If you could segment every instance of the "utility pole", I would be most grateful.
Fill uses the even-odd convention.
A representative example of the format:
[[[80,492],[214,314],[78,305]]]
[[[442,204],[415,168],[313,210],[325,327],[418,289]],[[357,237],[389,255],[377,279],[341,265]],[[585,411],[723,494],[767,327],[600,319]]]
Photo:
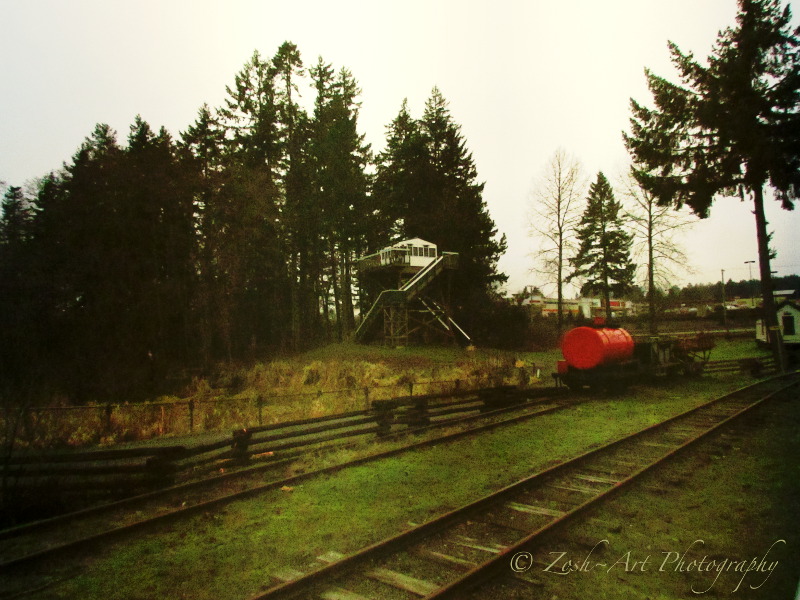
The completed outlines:
[[[753,281],[752,276],[752,265],[756,262],[753,260],[743,262],[748,265],[749,278],[748,283],[748,287],[750,287],[751,296],[750,301],[750,308],[753,309],[755,308],[754,303],[754,299],[752,281]]]
[[[725,288],[724,269],[721,270],[722,292],[722,307],[723,327],[727,329],[726,307]]]

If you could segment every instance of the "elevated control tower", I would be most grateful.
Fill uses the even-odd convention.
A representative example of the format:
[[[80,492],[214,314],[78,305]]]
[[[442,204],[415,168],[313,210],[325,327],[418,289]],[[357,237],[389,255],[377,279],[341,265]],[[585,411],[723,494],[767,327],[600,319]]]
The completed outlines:
[[[449,311],[450,273],[458,267],[458,253],[439,252],[436,245],[418,238],[405,240],[360,259],[357,263],[357,268],[360,291],[362,319],[355,333],[355,340],[361,342],[379,341],[388,346],[404,346],[411,342],[420,343],[453,340],[469,344],[470,338],[453,319]],[[370,301],[372,305],[364,312]]]

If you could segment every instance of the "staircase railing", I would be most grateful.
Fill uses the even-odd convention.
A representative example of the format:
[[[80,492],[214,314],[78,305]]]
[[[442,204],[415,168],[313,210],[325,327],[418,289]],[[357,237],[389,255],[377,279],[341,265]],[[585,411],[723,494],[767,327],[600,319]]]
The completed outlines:
[[[444,260],[445,256],[440,256],[427,265],[417,273],[407,282],[401,287],[401,291],[407,292],[407,300],[411,299],[426,287],[431,280],[436,277],[443,267]]]
[[[428,286],[431,281],[447,266],[454,266],[454,259],[457,259],[457,254],[451,253],[443,253],[419,271],[398,290],[383,290],[364,317],[355,332],[355,339],[360,341],[366,334],[372,325],[383,306],[387,304],[393,304],[400,305],[413,299]],[[442,315],[469,341],[469,338],[457,324],[442,311]],[[447,323],[442,324],[449,330]],[[441,319],[437,314],[437,319]]]
[[[359,340],[364,336],[371,326],[372,322],[376,319],[377,315],[382,307],[387,304],[392,304],[399,305],[405,302],[406,292],[399,290],[383,290],[378,297],[359,325],[355,332],[355,339]]]

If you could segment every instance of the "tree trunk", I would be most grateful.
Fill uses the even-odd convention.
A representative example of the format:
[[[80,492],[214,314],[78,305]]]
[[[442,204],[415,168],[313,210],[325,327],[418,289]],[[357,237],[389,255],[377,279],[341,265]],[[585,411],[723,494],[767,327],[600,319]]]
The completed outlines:
[[[292,251],[289,267],[290,275],[289,281],[290,289],[290,321],[292,350],[297,351],[301,345],[301,315],[300,317],[301,308],[299,302],[299,284],[298,280],[299,260],[296,252]]]
[[[648,261],[648,286],[647,291],[649,332],[654,335],[657,331],[655,312],[655,291],[654,270],[653,215],[653,201],[647,203],[647,239]]]
[[[345,337],[349,337],[354,328],[354,307],[352,293],[352,261],[350,251],[345,251],[342,262],[343,267],[342,282],[342,296],[344,328]]]
[[[557,331],[559,339],[560,339],[563,333],[563,324],[564,320],[563,313],[563,242],[559,241],[558,255],[557,292],[557,308],[558,312],[557,321]]]
[[[779,331],[772,279],[771,274],[769,240],[767,229],[767,223],[764,210],[763,188],[759,187],[754,190],[754,200],[757,231],[757,238],[763,307],[763,318],[768,333],[768,337],[776,365],[781,373],[785,372],[786,368],[781,336]]]
[[[649,330],[652,335],[657,333],[655,302],[655,291],[654,254],[652,234],[652,223],[649,224],[648,247],[648,306]]]
[[[336,244],[332,239],[330,243],[331,273],[333,294],[336,319],[336,340],[340,342],[343,340],[341,289],[341,285],[339,275],[339,259],[337,251]]]

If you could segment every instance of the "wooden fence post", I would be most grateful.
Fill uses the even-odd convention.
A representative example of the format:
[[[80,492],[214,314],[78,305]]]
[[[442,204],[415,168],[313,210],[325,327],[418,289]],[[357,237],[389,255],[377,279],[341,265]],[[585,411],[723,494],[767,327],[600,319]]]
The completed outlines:
[[[231,458],[236,462],[242,464],[246,463],[250,460],[249,445],[252,436],[252,432],[246,429],[242,429],[233,431],[231,451]]]
[[[189,423],[190,433],[193,433],[194,427],[194,406],[195,404],[193,399],[190,399],[188,403],[189,413]]]
[[[111,433],[112,425],[111,418],[112,420],[112,414],[113,408],[111,404],[107,404],[105,408],[105,425],[106,433],[109,434]]]
[[[391,401],[379,401],[376,401],[374,407],[377,426],[377,435],[379,438],[388,435],[391,431],[391,426],[395,419],[393,408]]]
[[[413,428],[424,427],[430,424],[430,418],[427,411],[428,405],[428,400],[424,398],[415,402],[413,410],[409,411],[409,416],[408,427]]]

